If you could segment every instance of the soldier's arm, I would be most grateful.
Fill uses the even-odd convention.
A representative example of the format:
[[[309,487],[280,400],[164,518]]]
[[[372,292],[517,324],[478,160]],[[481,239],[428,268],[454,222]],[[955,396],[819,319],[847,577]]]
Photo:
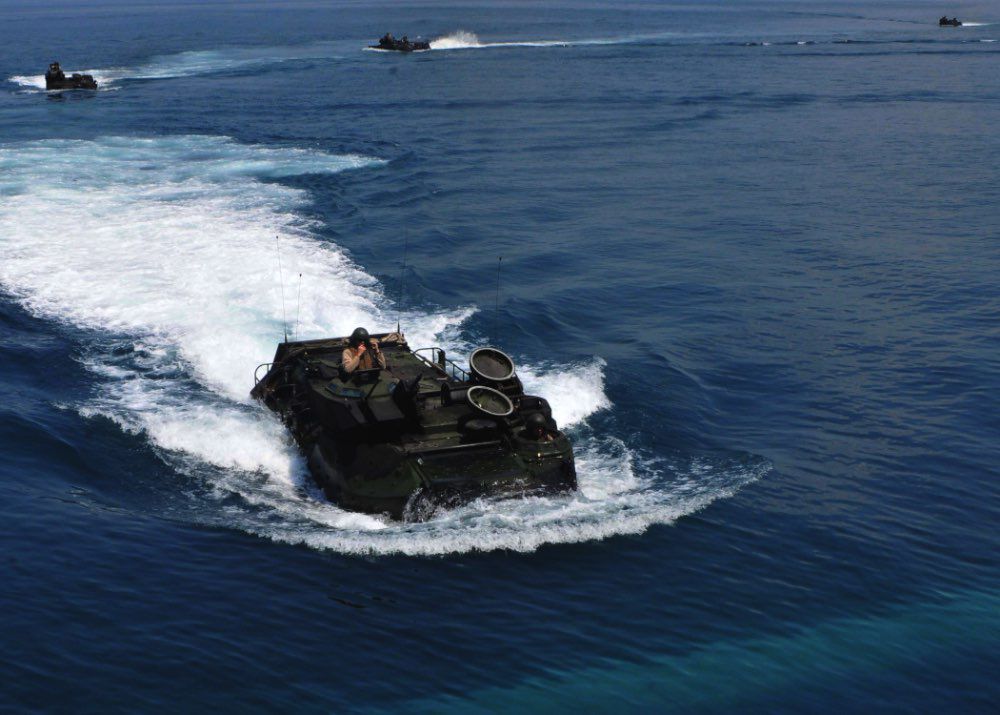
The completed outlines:
[[[342,365],[345,371],[349,373],[354,371],[357,367],[360,360],[360,354],[355,354],[349,349],[345,349],[342,354]]]

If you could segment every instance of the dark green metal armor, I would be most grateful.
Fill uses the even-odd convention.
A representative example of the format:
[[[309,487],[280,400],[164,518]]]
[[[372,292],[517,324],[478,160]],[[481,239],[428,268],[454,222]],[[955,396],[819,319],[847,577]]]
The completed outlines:
[[[345,373],[339,362],[349,337],[280,343],[273,360],[250,393],[280,415],[307,456],[310,471],[327,496],[346,508],[371,513],[387,513],[395,518],[419,518],[431,506],[453,504],[482,495],[520,495],[576,489],[576,479],[572,446],[564,434],[558,431],[546,399],[525,394],[510,358],[499,350],[484,347],[472,353],[469,372],[447,359],[443,350],[432,348],[412,351],[400,334],[374,335],[386,359],[386,368]],[[545,423],[544,439],[527,429],[527,421]]]

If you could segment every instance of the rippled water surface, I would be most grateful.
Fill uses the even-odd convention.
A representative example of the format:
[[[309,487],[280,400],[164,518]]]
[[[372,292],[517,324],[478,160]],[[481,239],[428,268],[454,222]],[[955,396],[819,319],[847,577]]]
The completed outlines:
[[[0,709],[80,712],[193,711],[399,712],[992,711],[1000,627],[997,556],[1000,358],[1000,200],[996,169],[1000,156],[1000,13],[992,3],[823,2],[326,4],[60,2],[43,6],[0,0],[0,447],[0,556],[3,560]],[[413,345],[441,345],[457,356],[492,340],[511,353],[529,390],[546,396],[575,443],[581,490],[572,496],[480,501],[410,524],[344,511],[319,495],[281,426],[247,396],[256,364],[269,360],[285,326],[302,338],[393,328],[398,318]],[[98,78],[98,92],[45,92],[42,73],[50,60]],[[384,31],[431,40],[431,50],[407,56],[365,49]],[[937,28],[943,9],[967,22],[962,28]],[[498,313],[494,315],[497,257],[504,271]]]

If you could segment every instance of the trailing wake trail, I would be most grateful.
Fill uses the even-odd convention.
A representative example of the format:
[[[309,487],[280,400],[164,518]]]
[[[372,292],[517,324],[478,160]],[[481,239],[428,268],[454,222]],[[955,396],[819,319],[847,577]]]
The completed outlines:
[[[576,700],[591,709],[693,712],[994,712],[1000,693],[994,666],[1000,634],[1000,506],[995,475],[1000,458],[996,127],[1000,25],[994,2],[948,8],[895,2],[504,3],[193,3],[60,0],[54,3],[0,2],[0,370],[0,508],[3,712],[160,710],[466,714],[504,710],[557,711]],[[411,510],[411,522],[347,510],[325,497],[287,425],[251,395],[256,367],[271,362],[281,341],[394,330],[398,321],[411,349],[439,346],[463,369],[471,351],[491,343],[512,357],[527,394],[545,396],[573,445],[579,491]],[[107,92],[45,92],[41,73],[55,59],[70,73],[94,69]],[[437,45],[421,53],[367,51],[387,31]],[[969,25],[938,28],[944,10]]]
[[[529,551],[545,543],[577,541],[642,531],[652,524],[670,522],[736,490],[768,469],[760,459],[698,460],[666,465],[634,452],[620,436],[593,433],[586,420],[596,413],[614,409],[604,389],[603,362],[598,358],[579,364],[523,364],[518,370],[528,389],[550,398],[557,419],[576,441],[580,490],[575,496],[479,501],[415,525],[344,511],[319,496],[283,427],[247,396],[254,367],[270,358],[283,329],[281,290],[274,254],[274,237],[279,236],[285,275],[303,275],[298,321],[302,338],[347,334],[359,324],[378,329],[395,323],[397,312],[378,283],[335,245],[318,238],[315,225],[300,216],[309,194],[281,184],[280,179],[305,173],[333,175],[380,165],[379,158],[242,144],[224,137],[190,135],[158,138],[112,137],[91,141],[32,142],[0,148],[2,287],[35,315],[77,326],[92,334],[81,359],[97,380],[93,397],[76,407],[86,418],[106,418],[143,439],[174,469],[204,486],[192,511],[198,521],[245,530],[271,539],[344,552],[434,554],[503,548]],[[475,312],[473,308],[404,312],[402,325],[413,343],[442,345],[454,354],[469,352],[457,331]]]
[[[474,32],[459,30],[450,34],[438,38],[430,42],[431,50],[479,49],[513,47],[565,47],[595,45],[609,45],[632,44],[639,42],[680,36],[676,33],[660,33],[645,35],[631,35],[622,37],[543,40],[524,40],[483,42]]]
[[[287,63],[342,60],[358,49],[355,43],[343,41],[321,41],[297,45],[284,45],[265,47],[234,47],[188,51],[172,54],[155,56],[138,65],[85,69],[72,68],[68,71],[93,75],[101,91],[118,90],[127,81],[160,80],[223,73],[258,72]],[[797,45],[872,44],[946,44],[972,42],[993,43],[994,39],[982,39],[961,34],[923,35],[910,38],[856,39],[819,35],[807,38],[792,38],[776,35],[771,38],[749,37],[696,32],[663,32],[606,37],[497,41],[483,41],[475,32],[458,30],[430,41],[430,51],[518,48],[559,48],[647,44],[665,44],[758,47]],[[27,92],[46,92],[44,73],[9,75],[7,80]],[[994,23],[966,22],[962,27],[953,29],[989,27]],[[392,52],[365,46],[365,50],[381,53]]]
[[[230,72],[260,70],[269,66],[290,62],[316,60],[333,60],[342,56],[340,44],[331,42],[317,42],[308,44],[266,47],[238,47],[188,51],[174,54],[154,56],[144,63],[134,66],[123,66],[71,71],[93,75],[102,90],[119,88],[124,80],[155,80]],[[44,73],[29,75],[11,75],[9,81],[26,89],[45,91]]]

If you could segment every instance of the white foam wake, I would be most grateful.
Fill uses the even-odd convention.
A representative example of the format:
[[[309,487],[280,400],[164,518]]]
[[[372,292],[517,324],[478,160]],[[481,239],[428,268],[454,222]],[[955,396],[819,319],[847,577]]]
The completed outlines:
[[[118,71],[114,70],[94,69],[87,69],[83,70],[74,70],[66,71],[67,76],[73,73],[87,74],[92,75],[98,84],[99,90],[107,90],[112,88],[112,84],[119,78]],[[22,87],[29,90],[46,91],[45,74],[38,74],[36,75],[13,75],[8,78],[9,81]]]
[[[676,33],[664,33],[653,35],[632,35],[623,37],[555,40],[533,40],[494,42],[482,42],[475,33],[464,30],[459,30],[431,41],[430,45],[432,50],[478,49],[487,48],[518,47],[562,47],[596,45],[606,45],[629,44],[651,39],[661,38],[674,35]]]
[[[237,47],[214,50],[199,50],[152,57],[148,62],[135,66],[126,66],[80,70],[66,70],[67,74],[74,72],[93,75],[101,89],[113,89],[118,87],[122,80],[163,79],[225,72],[302,60],[339,58],[340,53],[334,43],[319,42],[297,46],[281,46],[242,48]],[[28,89],[45,90],[44,74],[31,75],[16,75],[9,77],[9,81]]]
[[[450,34],[436,39],[430,42],[431,48],[440,50],[475,48],[482,47],[483,45],[476,34],[468,31],[460,30]]]
[[[269,359],[285,322],[275,254],[279,247],[287,286],[301,282],[301,306],[296,310],[301,338],[345,334],[358,325],[387,330],[396,319],[377,282],[331,243],[321,240],[299,211],[309,196],[273,180],[304,173],[331,174],[376,165],[377,159],[294,148],[251,146],[215,136],[154,138],[117,137],[90,141],[49,141],[0,146],[0,285],[34,314],[82,327],[94,336],[83,362],[99,377],[94,397],[79,409],[86,416],[102,415],[145,439],[186,478],[198,483],[196,519],[241,529],[277,540],[348,552],[432,554],[500,548],[529,550],[547,542],[576,541],[639,531],[696,509],[758,476],[760,465],[683,465],[669,468],[638,458],[618,437],[592,435],[586,418],[612,406],[604,390],[604,363],[598,359],[575,365],[524,365],[519,371],[529,388],[551,399],[557,419],[573,431],[578,453],[579,493],[572,496],[482,501],[436,515],[424,524],[402,524],[342,510],[320,497],[308,478],[299,453],[275,418],[248,398],[254,366]],[[412,344],[443,344],[455,355],[468,348],[457,339],[458,327],[475,311],[460,309],[404,314],[403,321]],[[290,323],[294,291],[289,286],[285,296]]]

